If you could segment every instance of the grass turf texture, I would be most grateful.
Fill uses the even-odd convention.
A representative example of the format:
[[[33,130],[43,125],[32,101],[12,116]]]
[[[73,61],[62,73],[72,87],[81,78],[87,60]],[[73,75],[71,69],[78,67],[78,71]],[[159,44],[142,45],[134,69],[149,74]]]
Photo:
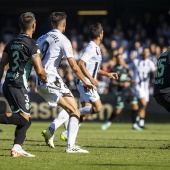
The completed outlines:
[[[115,123],[109,129],[105,131],[100,130],[101,123],[85,123],[80,127],[77,139],[77,144],[91,153],[87,154],[71,154],[65,152],[66,143],[59,138],[60,134],[64,129],[63,125],[56,132],[54,140],[55,145],[55,149],[50,148],[45,145],[44,139],[41,135],[41,131],[47,127],[51,122],[32,122],[32,125],[27,133],[27,137],[24,143],[23,148],[30,153],[35,154],[36,158],[27,158],[23,157],[15,158],[10,157],[10,149],[12,148],[14,125],[0,125],[0,126],[4,131],[0,133],[0,170],[43,170],[47,169],[64,170],[85,170],[89,169],[94,170],[120,170],[124,169],[129,170],[154,170],[170,170],[170,124],[147,124],[148,129],[141,131],[136,131],[131,129],[131,124]]]

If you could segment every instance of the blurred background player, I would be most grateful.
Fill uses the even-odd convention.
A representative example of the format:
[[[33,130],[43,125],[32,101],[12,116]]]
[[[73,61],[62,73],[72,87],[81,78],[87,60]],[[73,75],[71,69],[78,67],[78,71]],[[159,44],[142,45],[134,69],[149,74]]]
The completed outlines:
[[[133,71],[133,79],[136,85],[134,86],[135,88],[136,95],[139,101],[139,116],[137,119],[138,123],[141,128],[145,128],[145,124],[146,110],[147,104],[149,100],[149,89],[150,77],[150,73],[151,73],[155,74],[156,68],[155,64],[149,59],[150,55],[151,55],[150,50],[148,47],[146,47],[144,48],[141,56],[133,60],[133,61],[130,65],[129,69],[132,69]]]
[[[27,81],[33,66],[39,78],[43,83],[47,82],[46,74],[42,66],[40,56],[40,51],[36,42],[32,39],[32,35],[35,31],[36,25],[36,21],[33,13],[27,12],[20,16],[19,20],[19,24],[21,29],[21,33],[7,44],[4,50],[0,64],[0,81],[3,75],[5,66],[9,63],[9,68],[6,75],[5,81],[3,85],[3,93],[8,102],[11,109],[12,113],[0,114],[0,123],[5,124],[12,124],[16,125],[15,134],[14,144],[11,152],[11,156],[14,157],[24,156],[25,157],[34,157],[35,155],[29,153],[23,150],[22,147],[26,136],[26,132],[31,125],[30,108],[30,101],[27,89],[28,88]]]
[[[128,69],[126,68],[128,67],[123,58],[121,54],[118,54],[116,60],[117,58],[117,62],[116,66],[113,67],[113,72],[117,72],[119,79],[117,80],[112,80],[111,84],[112,83],[115,87],[116,86],[115,96],[116,98],[116,107],[115,109],[106,123],[104,123],[101,127],[102,130],[105,130],[109,128],[117,116],[121,114],[122,111],[125,106],[125,102],[127,102],[131,104],[132,111],[131,115],[132,121],[132,129],[137,130],[142,130],[138,125],[136,119],[138,115],[138,109],[139,109],[138,105],[138,101],[133,89],[134,82],[132,81],[131,76]]]
[[[47,101],[49,105],[53,108],[59,105],[63,108],[61,115],[61,117],[64,117],[65,112],[70,115],[68,125],[68,138],[66,152],[71,153],[88,153],[88,151],[82,149],[78,146],[75,145],[76,138],[77,136],[79,123],[80,113],[77,108],[77,104],[71,92],[63,81],[58,72],[58,71],[62,57],[66,57],[70,66],[74,73],[82,82],[84,87],[88,89],[96,88],[92,84],[87,81],[79,68],[75,59],[73,53],[72,47],[70,42],[63,33],[65,32],[66,26],[66,17],[67,17],[65,12],[53,12],[50,17],[51,24],[53,29],[44,35],[41,36],[37,41],[41,50],[41,54],[42,64],[46,71],[49,83],[45,84],[38,81],[37,88],[40,95]],[[53,138],[54,131],[55,127],[51,127],[46,130],[42,130],[42,134],[45,139],[46,144],[51,146],[49,140]]]

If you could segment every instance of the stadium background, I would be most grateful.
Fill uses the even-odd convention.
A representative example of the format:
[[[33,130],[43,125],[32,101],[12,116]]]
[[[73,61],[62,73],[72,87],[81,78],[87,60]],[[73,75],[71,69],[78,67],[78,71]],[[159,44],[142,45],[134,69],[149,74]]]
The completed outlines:
[[[138,40],[145,45],[151,41],[155,42],[163,49],[164,47],[168,48],[170,44],[170,1],[168,0],[120,0],[47,0],[24,0],[0,0],[0,42],[7,43],[11,38],[19,33],[18,18],[22,12],[32,11],[35,15],[37,20],[37,27],[36,32],[33,37],[35,39],[50,29],[49,16],[52,11],[65,11],[67,14],[67,25],[66,34],[70,40],[78,42],[77,51],[81,51],[84,42],[88,41],[88,26],[93,23],[98,21],[104,25],[105,37],[103,44],[108,52],[110,49],[110,40],[117,38],[120,44],[120,38],[126,44],[132,44],[131,40]],[[48,106],[38,94],[30,91],[31,98],[33,102],[32,113],[33,120],[46,120],[53,119],[60,108],[51,111]],[[170,114],[168,113],[162,108],[155,103],[151,92],[150,101],[147,108],[147,116],[146,121],[151,122],[170,122]],[[104,121],[114,108],[114,94],[110,93],[100,95],[105,109],[100,114],[92,117],[92,120],[99,121]],[[108,15],[77,15],[80,10],[94,11],[99,10],[104,10]],[[125,122],[130,121],[130,112],[128,104],[126,108],[118,121]],[[1,93],[0,100],[0,113],[3,113],[8,110],[8,106]],[[107,61],[111,59],[104,56]],[[77,97],[79,95],[75,92]],[[31,83],[34,80],[30,80]]]

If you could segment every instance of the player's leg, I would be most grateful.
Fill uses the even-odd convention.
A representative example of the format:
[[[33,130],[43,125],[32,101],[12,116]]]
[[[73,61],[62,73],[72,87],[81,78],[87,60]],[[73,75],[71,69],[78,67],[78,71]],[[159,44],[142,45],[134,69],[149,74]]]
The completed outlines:
[[[23,144],[26,136],[26,132],[28,128],[29,128],[31,124],[30,117],[30,104],[29,97],[25,88],[20,88],[20,89],[12,87],[4,87],[3,90],[4,95],[6,98],[11,108],[12,112],[13,113],[9,113],[1,115],[0,116],[0,123],[7,124],[12,124],[17,125],[15,132],[15,136],[14,143],[13,147],[11,151],[11,156],[18,157],[16,156],[34,157],[34,155],[28,153],[23,150],[22,147]]]
[[[138,123],[137,118],[139,115],[139,109],[138,100],[135,94],[135,93],[132,88],[129,88],[128,101],[131,105],[132,112],[131,113],[132,127],[132,129],[137,130],[143,130],[139,127]]]
[[[145,124],[146,111],[147,103],[145,98],[140,98],[139,100],[140,104],[139,111],[139,123],[138,123],[141,128],[144,128]]]
[[[116,107],[115,112],[114,110],[109,118],[101,127],[102,130],[107,130],[111,125],[115,119],[119,116],[122,111],[122,110],[124,107],[125,96],[122,95],[125,94],[121,92],[117,94],[116,97]]]
[[[65,91],[67,94],[71,94],[72,97],[72,95],[69,89],[64,86],[64,84],[61,80],[61,87],[56,89],[55,84],[53,88],[52,88],[47,85],[41,84],[37,87],[38,91],[38,92],[46,101],[49,105],[50,107],[54,108],[56,107],[59,100],[62,96],[61,90]],[[41,133],[45,140],[46,144],[47,145],[52,148],[55,148],[54,143],[54,134],[57,128],[67,120],[69,119],[69,115],[64,109],[59,113],[58,113],[55,119],[50,124],[48,128],[43,130]]]
[[[138,103],[133,103],[132,101],[131,105],[132,109],[131,117],[132,121],[132,129],[137,130],[142,130],[138,124],[137,118],[139,115],[139,108]]]
[[[144,128],[145,124],[146,110],[147,104],[149,100],[149,89],[147,88],[143,88],[138,85],[137,84],[135,91],[136,91],[136,95],[138,99],[139,103],[139,116],[137,117],[138,125],[142,128]]]
[[[116,107],[115,111],[113,112],[108,120],[107,122],[106,120],[106,124],[105,122],[101,127],[102,130],[107,130],[112,124],[116,117],[120,115],[123,109],[122,107]]]
[[[70,116],[67,129],[68,133],[67,140],[67,147],[66,152],[71,153],[79,153],[77,152],[84,153],[88,153],[88,151],[84,150],[79,147],[76,146],[75,143],[79,127],[79,123],[80,113],[78,109],[77,108],[77,104],[74,98],[70,96],[71,97],[64,96],[59,100],[58,104],[69,113]]]
[[[49,147],[55,148],[53,140],[54,140],[54,135],[56,130],[64,123],[66,124],[66,122],[68,123],[69,118],[69,114],[63,109],[62,111],[58,113],[56,117],[46,130],[43,130],[42,133],[44,135],[49,132],[49,136],[52,136],[48,139],[50,140],[46,143],[50,146]],[[64,132],[63,133],[61,136],[62,140],[66,140],[65,141],[68,139],[64,137],[68,135],[66,134],[68,133]],[[64,126],[67,127],[67,125]]]
[[[80,93],[80,101],[82,105],[81,109],[80,107],[79,109],[80,115],[81,113],[80,120],[79,126],[92,114],[99,113],[102,109],[102,104],[99,96],[97,92],[98,91],[87,91],[83,86],[79,86],[78,89]],[[61,133],[60,138],[65,141],[67,140],[67,128],[65,131]]]

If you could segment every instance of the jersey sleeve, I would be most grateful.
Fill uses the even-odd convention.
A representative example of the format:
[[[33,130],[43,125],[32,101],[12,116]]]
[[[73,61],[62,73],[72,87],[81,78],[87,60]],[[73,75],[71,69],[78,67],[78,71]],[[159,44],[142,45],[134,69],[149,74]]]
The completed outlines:
[[[66,58],[70,58],[73,57],[74,58],[72,46],[70,41],[66,38],[64,39],[62,45],[63,43],[63,53]]]

